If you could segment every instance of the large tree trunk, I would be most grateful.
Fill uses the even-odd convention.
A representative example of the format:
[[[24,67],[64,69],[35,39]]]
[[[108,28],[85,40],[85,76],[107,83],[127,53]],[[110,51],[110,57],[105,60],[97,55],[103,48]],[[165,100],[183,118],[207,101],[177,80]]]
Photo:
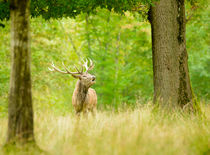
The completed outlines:
[[[30,0],[11,0],[10,6],[11,24],[11,48],[12,64],[10,80],[9,104],[8,109],[9,116],[8,117],[8,128],[7,143],[25,143],[29,142],[34,141],[33,128],[33,115],[32,100],[31,87],[30,64],[30,44],[29,25],[30,11],[29,13]]]
[[[153,59],[154,93],[154,101],[165,107],[178,107],[194,109],[195,108],[194,104],[195,102],[190,82],[188,66],[188,55],[186,49],[186,42],[185,33],[186,29],[185,8],[184,0],[159,0],[161,1],[155,2],[155,6],[151,7],[149,15],[149,19],[151,23],[152,29],[152,43]]]

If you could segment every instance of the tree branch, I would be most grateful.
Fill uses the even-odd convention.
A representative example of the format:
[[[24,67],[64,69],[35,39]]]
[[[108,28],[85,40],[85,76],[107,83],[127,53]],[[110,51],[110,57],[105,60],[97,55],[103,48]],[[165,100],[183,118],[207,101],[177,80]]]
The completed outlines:
[[[198,6],[192,6],[190,10],[192,11],[189,13],[187,14],[189,14],[187,18],[186,16],[186,24],[189,20],[190,22],[190,20],[194,14],[194,13],[196,10],[197,8],[198,10]]]
[[[70,34],[68,35],[67,35],[64,27],[60,20],[58,20],[64,32],[67,36],[75,52],[79,58],[80,59],[81,59],[80,56],[81,58],[80,54],[77,49]],[[80,45],[83,46],[83,45],[84,44]],[[81,47],[80,48],[81,50]]]

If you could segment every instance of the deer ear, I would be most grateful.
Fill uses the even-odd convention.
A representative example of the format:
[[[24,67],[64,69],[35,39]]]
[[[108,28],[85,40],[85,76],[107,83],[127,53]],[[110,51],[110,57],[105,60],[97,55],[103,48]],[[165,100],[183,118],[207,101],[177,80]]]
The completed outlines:
[[[81,76],[79,75],[71,74],[73,77],[78,79],[79,78],[80,80]]]

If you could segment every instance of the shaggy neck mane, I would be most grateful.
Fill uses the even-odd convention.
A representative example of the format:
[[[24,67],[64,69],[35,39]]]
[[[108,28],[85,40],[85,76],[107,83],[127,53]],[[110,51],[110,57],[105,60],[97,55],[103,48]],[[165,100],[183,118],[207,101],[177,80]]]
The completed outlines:
[[[78,80],[76,85],[77,97],[80,101],[82,103],[84,103],[87,93],[89,88],[83,85],[80,80]]]

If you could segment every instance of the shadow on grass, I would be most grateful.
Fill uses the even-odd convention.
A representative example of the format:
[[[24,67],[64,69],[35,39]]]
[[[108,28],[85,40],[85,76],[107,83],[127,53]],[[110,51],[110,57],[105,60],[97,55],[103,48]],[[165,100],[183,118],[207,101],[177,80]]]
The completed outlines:
[[[38,146],[34,143],[30,143],[28,144],[21,145],[17,144],[5,144],[2,148],[0,152],[0,154],[3,153],[5,155],[15,155],[13,154],[18,155],[49,155],[50,153],[43,150]]]

